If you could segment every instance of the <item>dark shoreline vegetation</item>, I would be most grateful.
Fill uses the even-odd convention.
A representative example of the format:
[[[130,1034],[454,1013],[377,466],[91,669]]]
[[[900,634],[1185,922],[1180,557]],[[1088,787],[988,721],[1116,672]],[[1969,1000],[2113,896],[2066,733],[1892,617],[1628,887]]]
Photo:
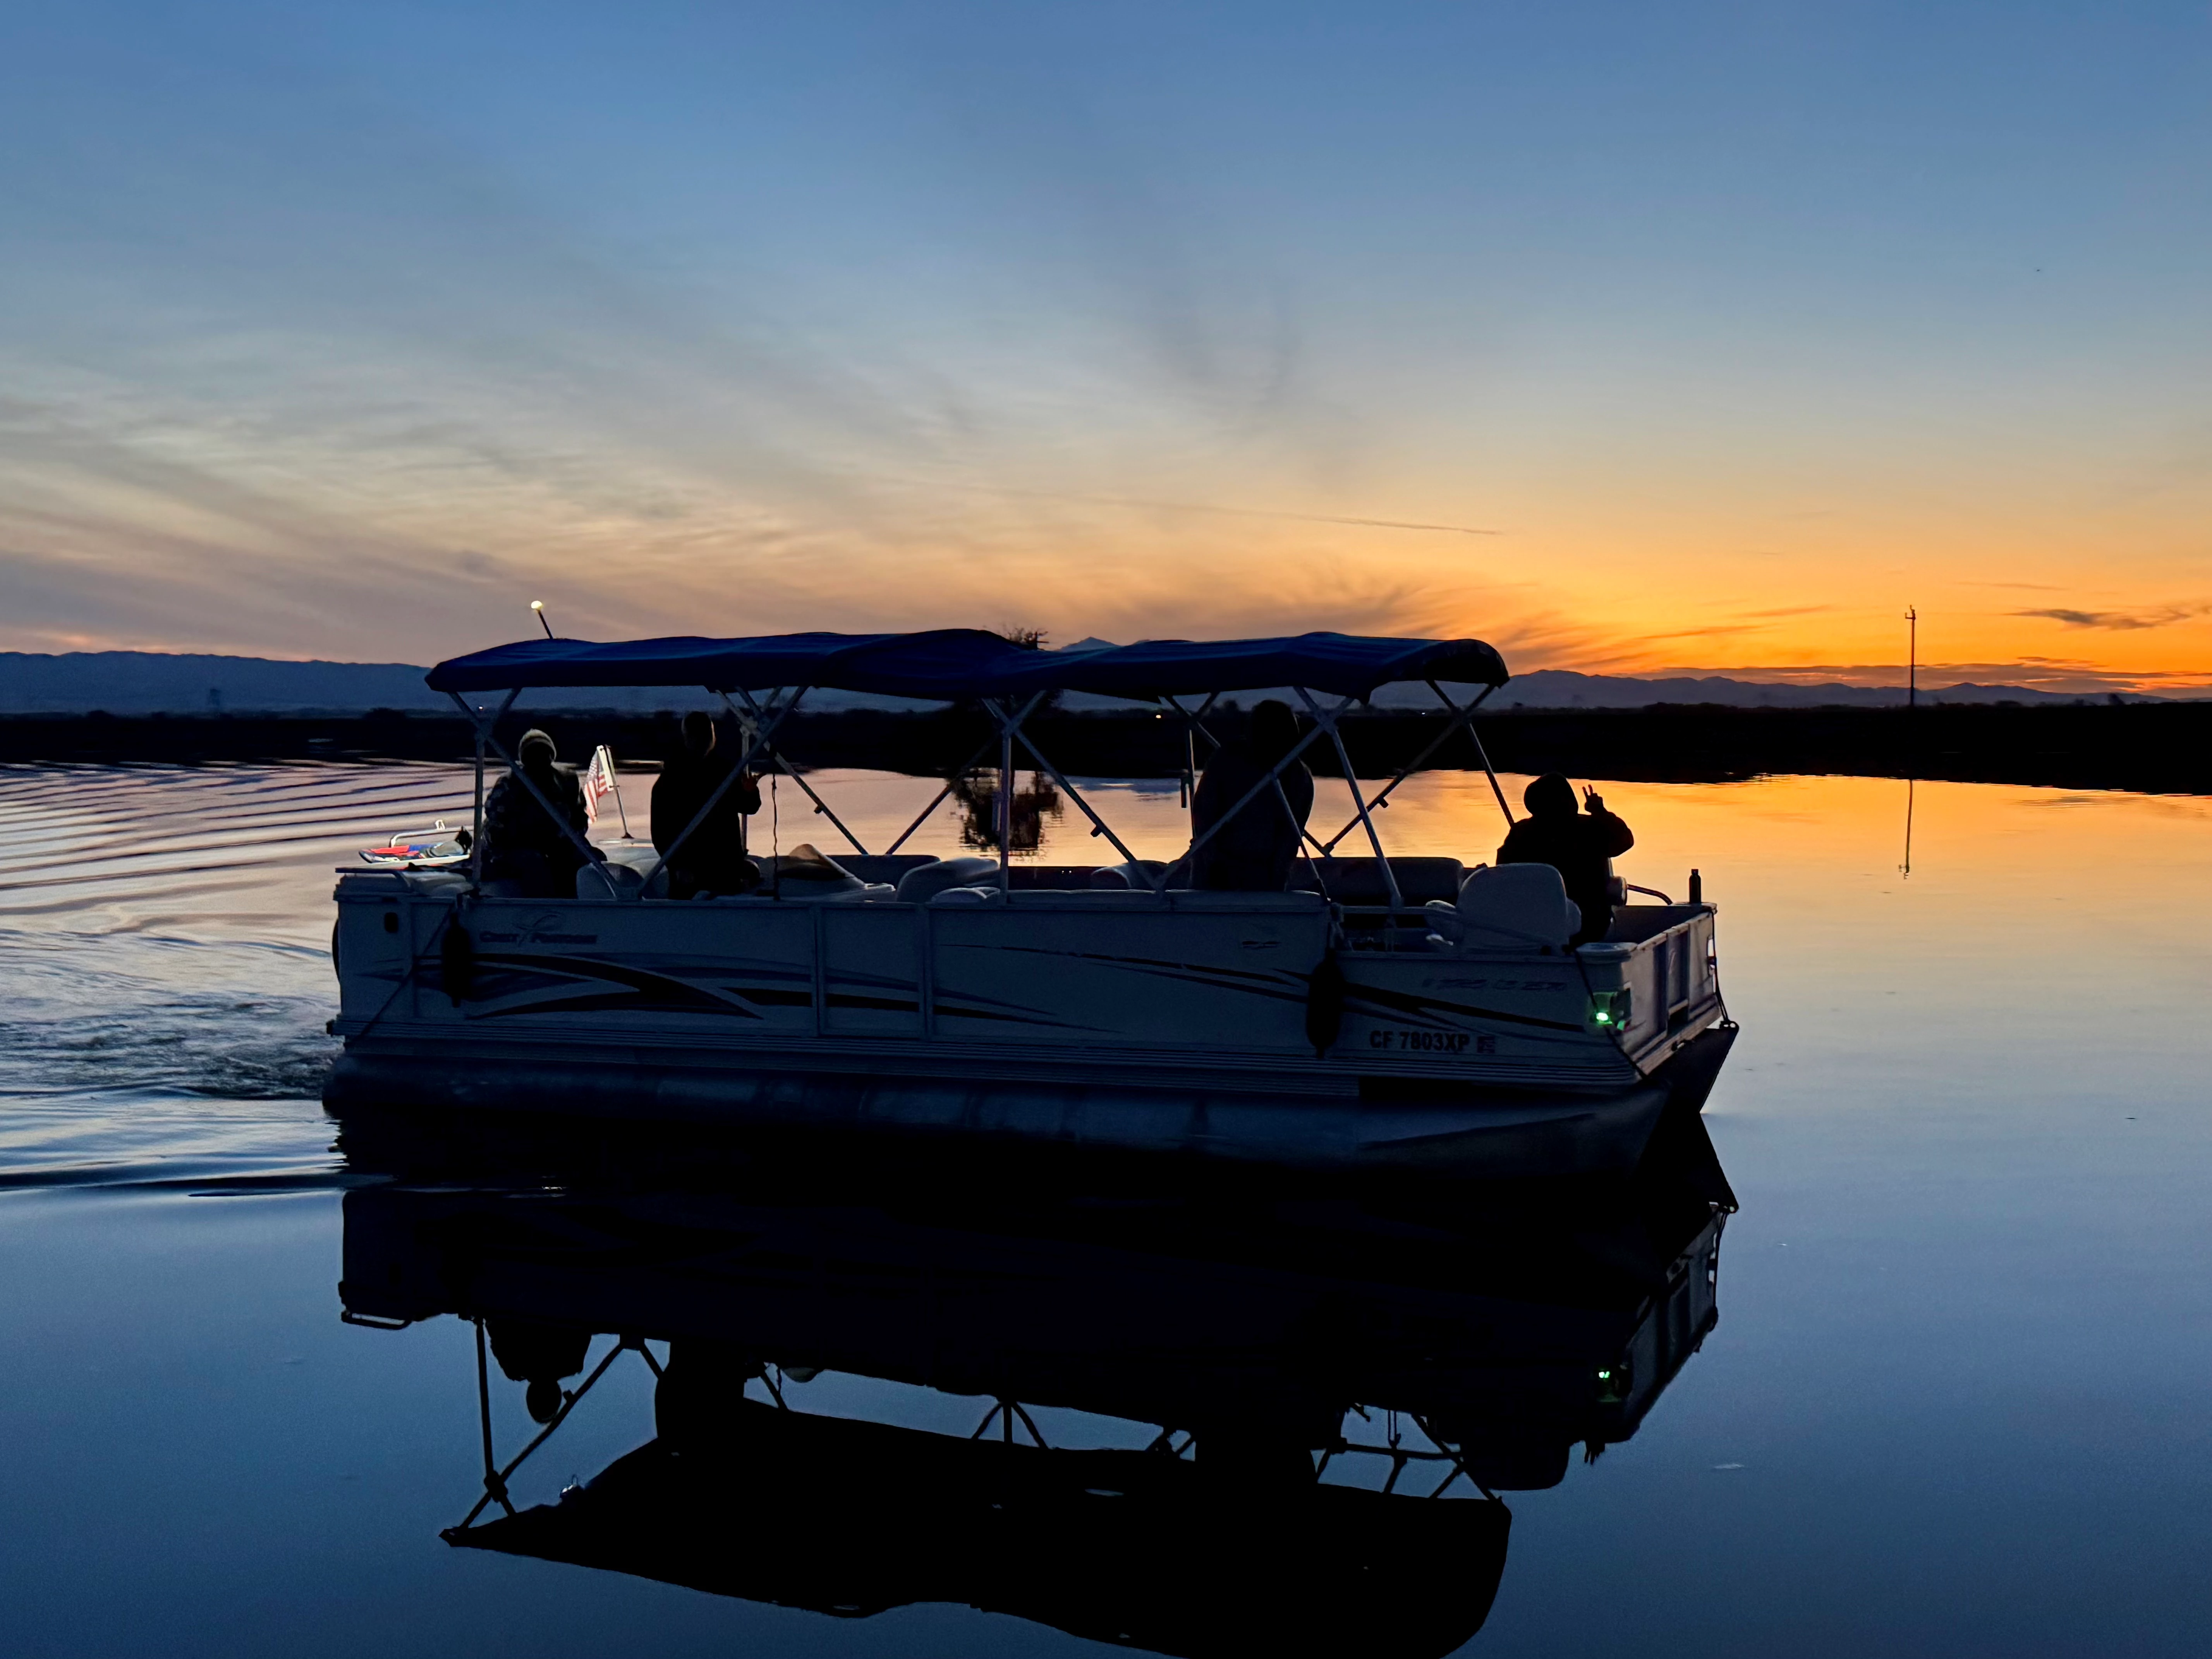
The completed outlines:
[[[1778,774],[1863,775],[2166,793],[2212,793],[2212,703],[2010,707],[1948,705],[1910,709],[1753,709],[1711,705],[1662,705],[1629,710],[1507,710],[1481,714],[1477,724],[1492,763],[1503,772],[1563,771],[1577,777],[1629,781],[1717,782]],[[301,759],[465,760],[473,750],[471,727],[459,717],[376,710],[361,715],[0,716],[0,763],[191,763]],[[988,720],[975,710],[854,711],[795,715],[777,735],[785,757],[798,768],[850,767],[939,776],[962,763],[989,739]],[[1179,724],[1143,712],[1043,713],[1030,724],[1045,755],[1069,775],[1173,778],[1182,762]],[[674,717],[518,711],[501,728],[507,743],[532,724],[545,727],[572,761],[605,742],[619,761],[658,761],[678,750]],[[1387,776],[1436,738],[1445,715],[1380,710],[1348,715],[1342,729],[1361,776]],[[1478,763],[1464,733],[1452,735],[1430,759],[1431,767],[1464,769]],[[1337,760],[1325,740],[1307,751],[1316,773],[1335,775]],[[1216,736],[1240,731],[1243,716],[1233,710],[1208,718]]]

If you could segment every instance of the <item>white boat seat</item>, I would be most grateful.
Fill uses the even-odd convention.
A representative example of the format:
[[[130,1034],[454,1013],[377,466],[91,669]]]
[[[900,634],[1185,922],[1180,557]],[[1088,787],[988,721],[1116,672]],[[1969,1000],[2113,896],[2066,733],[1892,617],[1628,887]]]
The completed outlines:
[[[765,883],[760,888],[744,894],[706,894],[699,896],[720,902],[743,902],[853,904],[887,902],[895,896],[895,890],[887,884],[856,884],[853,886],[786,880],[779,890]]]
[[[1000,902],[1005,896],[997,887],[964,885],[946,888],[930,896],[927,902],[933,906],[961,906]]]
[[[1547,864],[1517,864],[1498,866],[1480,866],[1467,876],[1455,902],[1432,901],[1425,906],[1439,943],[1468,949],[1564,951],[1582,921],[1579,908],[1567,898],[1560,872]]]
[[[951,889],[971,886],[988,878],[995,880],[998,867],[995,860],[973,856],[963,856],[949,859],[939,859],[908,870],[897,879],[895,896],[901,902],[930,902],[936,896]]]
[[[1169,867],[1164,861],[1140,860],[1095,868],[1090,874],[1089,885],[1095,890],[1146,890],[1152,889]]]
[[[865,882],[894,885],[906,874],[915,869],[938,861],[933,854],[842,854],[836,860],[840,866]]]
[[[646,889],[640,872],[627,864],[611,861],[586,865],[577,871],[574,880],[574,896],[580,900],[636,899]],[[665,894],[665,883],[659,876],[654,878]]]
[[[785,902],[805,902],[840,898],[860,899],[867,884],[808,843],[800,843],[790,854],[763,861],[762,884]]]

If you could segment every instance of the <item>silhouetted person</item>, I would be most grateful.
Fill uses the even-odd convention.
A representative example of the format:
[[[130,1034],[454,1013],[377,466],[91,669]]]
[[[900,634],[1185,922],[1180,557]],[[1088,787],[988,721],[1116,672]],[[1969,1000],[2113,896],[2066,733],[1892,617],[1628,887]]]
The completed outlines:
[[[508,1380],[526,1383],[526,1407],[533,1423],[550,1424],[566,1403],[562,1381],[583,1370],[592,1334],[590,1331],[519,1318],[489,1318],[486,1322],[492,1355]]]
[[[741,776],[716,800],[712,816],[686,839],[668,864],[670,897],[688,898],[698,893],[727,894],[748,892],[759,884],[760,870],[746,855],[745,816],[758,811],[762,801],[757,781],[749,775]],[[716,727],[708,714],[695,710],[684,716],[682,725],[684,754],[667,763],[652,792],[653,842],[664,857],[729,775],[731,761],[716,753]]]
[[[1607,811],[1601,798],[1592,793],[1586,797],[1587,813],[1578,812],[1572,785],[1565,775],[1548,774],[1534,779],[1524,791],[1524,804],[1530,816],[1514,825],[1498,854],[1498,864],[1539,863],[1550,865],[1561,873],[1568,898],[1582,910],[1582,924],[1571,943],[1577,945],[1604,938],[1612,923],[1608,860],[1632,848],[1634,836],[1624,820]]]
[[[555,743],[544,731],[533,729],[525,733],[516,751],[523,771],[538,791],[535,796],[519,776],[510,774],[494,785],[486,799],[483,816],[483,880],[518,883],[520,897],[574,898],[576,872],[586,860],[585,852],[562,831],[560,821],[539,801],[538,795],[562,815],[579,839],[585,836],[589,822],[580,783],[573,770],[558,767]]]
[[[1285,889],[1314,799],[1313,775],[1302,763],[1295,763],[1282,772],[1276,787],[1267,787],[1191,857],[1190,881],[1202,890],[1280,892]],[[1206,768],[1192,801],[1193,841],[1215,826],[1299,744],[1297,720],[1286,703],[1271,698],[1256,706],[1246,737],[1222,747]]]

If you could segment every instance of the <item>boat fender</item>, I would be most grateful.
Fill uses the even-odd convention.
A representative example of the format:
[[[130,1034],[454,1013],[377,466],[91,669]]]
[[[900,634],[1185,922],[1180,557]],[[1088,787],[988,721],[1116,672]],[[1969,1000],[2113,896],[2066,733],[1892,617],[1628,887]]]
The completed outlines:
[[[1325,954],[1309,978],[1309,994],[1305,1014],[1305,1032],[1317,1059],[1324,1057],[1328,1048],[1334,1044],[1341,1030],[1346,1002],[1346,978],[1333,951]]]
[[[441,984],[456,1007],[469,995],[473,985],[473,943],[460,922],[458,905],[449,917],[441,952]]]

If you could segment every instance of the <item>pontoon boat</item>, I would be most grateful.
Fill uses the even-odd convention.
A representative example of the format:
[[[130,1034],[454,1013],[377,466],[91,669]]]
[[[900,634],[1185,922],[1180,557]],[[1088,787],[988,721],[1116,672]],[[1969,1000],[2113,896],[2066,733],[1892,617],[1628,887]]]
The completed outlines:
[[[1111,865],[1018,864],[1005,811],[995,860],[902,852],[930,811],[885,851],[774,863],[759,890],[673,902],[651,848],[589,845],[572,896],[515,896],[480,878],[481,832],[466,866],[348,872],[337,886],[342,1054],[325,1092],[332,1107],[514,1108],[836,1130],[867,1128],[1176,1151],[1292,1165],[1571,1171],[1631,1167],[1667,1109],[1698,1109],[1733,1038],[1715,973],[1713,907],[1697,901],[1622,904],[1603,940],[1570,947],[1580,919],[1551,868],[1386,855],[1375,809],[1407,775],[1364,793],[1338,723],[1384,684],[1426,682],[1451,718],[1414,768],[1462,729],[1489,770],[1472,715],[1508,671],[1484,642],[1309,635],[1041,653],[973,629],[906,635],[520,642],[442,663],[428,675],[475,723],[479,819],[488,760],[514,765],[500,726],[527,688],[702,685],[727,701],[746,736],[740,766],[777,767],[776,732],[814,688],[970,703],[989,713],[1000,780],[1013,776],[1018,750],[1120,857]],[[1314,744],[1332,750],[1356,811],[1334,842],[1310,833],[1288,891],[1192,891],[1174,865],[1140,860],[1038,744],[1024,722],[1056,690],[1151,701],[1204,741],[1214,702],[1228,692],[1291,687],[1309,721],[1300,745],[1238,805],[1252,804]],[[1369,855],[1336,855],[1355,827]],[[711,799],[670,851],[708,819]]]

